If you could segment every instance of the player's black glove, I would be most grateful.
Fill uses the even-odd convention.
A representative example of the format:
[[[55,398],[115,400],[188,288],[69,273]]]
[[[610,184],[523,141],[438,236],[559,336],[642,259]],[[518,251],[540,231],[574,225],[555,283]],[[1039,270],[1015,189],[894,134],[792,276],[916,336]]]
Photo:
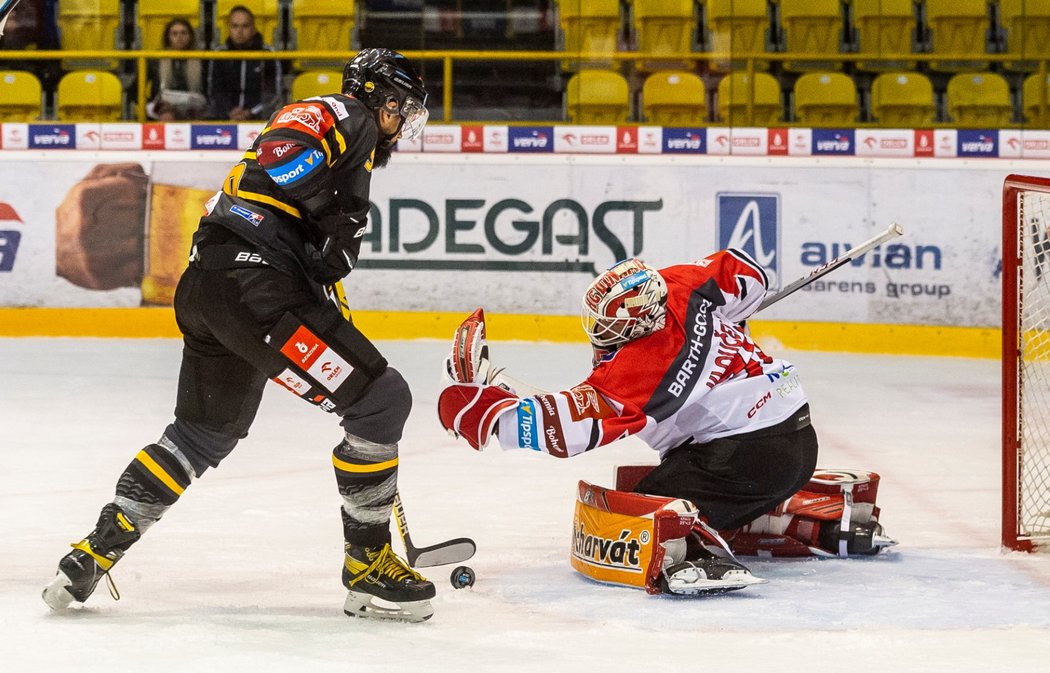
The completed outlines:
[[[358,220],[339,210],[332,209],[320,216],[309,219],[318,234],[318,245],[311,255],[319,264],[319,273],[324,277],[316,279],[329,284],[344,277],[356,266],[359,256],[362,237],[367,227],[367,219]]]

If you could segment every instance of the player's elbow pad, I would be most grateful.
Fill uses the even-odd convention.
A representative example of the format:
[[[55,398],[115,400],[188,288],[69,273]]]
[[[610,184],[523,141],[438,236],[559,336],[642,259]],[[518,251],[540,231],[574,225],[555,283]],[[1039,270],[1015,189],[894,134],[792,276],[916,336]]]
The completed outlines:
[[[440,395],[438,402],[438,411],[441,424],[448,431],[458,437],[463,437],[476,451],[484,448],[496,427],[499,417],[505,412],[517,407],[519,400],[517,396],[497,386],[457,383],[446,387]]]

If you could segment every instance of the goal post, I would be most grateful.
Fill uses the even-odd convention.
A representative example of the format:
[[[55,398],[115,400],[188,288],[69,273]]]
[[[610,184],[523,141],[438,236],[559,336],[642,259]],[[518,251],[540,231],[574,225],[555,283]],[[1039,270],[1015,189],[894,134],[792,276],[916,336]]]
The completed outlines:
[[[1002,543],[1005,548],[1025,551],[1050,550],[1050,178],[1009,175],[1003,185],[1002,290]]]

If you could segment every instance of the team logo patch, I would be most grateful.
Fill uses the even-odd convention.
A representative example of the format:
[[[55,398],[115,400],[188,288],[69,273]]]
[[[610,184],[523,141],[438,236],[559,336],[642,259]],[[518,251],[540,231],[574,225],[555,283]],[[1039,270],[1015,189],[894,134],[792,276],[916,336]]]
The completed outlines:
[[[324,342],[305,326],[300,326],[291,337],[280,349],[281,353],[294,362],[330,391],[334,392],[343,383],[353,370],[352,366],[327,346]]]
[[[296,106],[286,110],[278,117],[274,125],[286,125],[297,124],[306,128],[318,135],[323,134],[321,129],[324,119],[320,108],[312,106]]]

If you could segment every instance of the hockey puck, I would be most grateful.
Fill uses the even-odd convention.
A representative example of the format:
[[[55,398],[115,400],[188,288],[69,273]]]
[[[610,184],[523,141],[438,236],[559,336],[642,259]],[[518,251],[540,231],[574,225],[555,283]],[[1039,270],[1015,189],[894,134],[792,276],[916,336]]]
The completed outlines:
[[[456,589],[460,589],[472,586],[475,581],[475,573],[469,566],[457,566],[452,572],[450,578],[451,585]]]

